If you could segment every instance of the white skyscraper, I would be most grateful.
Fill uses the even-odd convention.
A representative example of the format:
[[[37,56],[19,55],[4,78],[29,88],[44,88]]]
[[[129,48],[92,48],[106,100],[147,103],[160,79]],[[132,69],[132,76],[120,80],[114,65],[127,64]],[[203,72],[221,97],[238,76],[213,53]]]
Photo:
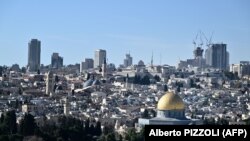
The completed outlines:
[[[36,39],[33,39],[29,42],[28,47],[28,71],[33,72],[35,72],[39,70],[40,68],[40,61],[41,47],[41,43],[40,41]]]
[[[100,50],[96,50],[95,53],[94,64],[94,68],[102,67],[102,65],[104,61],[104,60],[106,57],[106,50],[98,49]]]

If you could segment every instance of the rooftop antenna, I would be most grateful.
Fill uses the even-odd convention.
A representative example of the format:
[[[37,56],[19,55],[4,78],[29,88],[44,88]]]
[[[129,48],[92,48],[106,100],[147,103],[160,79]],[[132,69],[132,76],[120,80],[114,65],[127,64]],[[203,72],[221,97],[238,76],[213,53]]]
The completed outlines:
[[[153,50],[152,52],[151,63],[151,67],[153,67]]]

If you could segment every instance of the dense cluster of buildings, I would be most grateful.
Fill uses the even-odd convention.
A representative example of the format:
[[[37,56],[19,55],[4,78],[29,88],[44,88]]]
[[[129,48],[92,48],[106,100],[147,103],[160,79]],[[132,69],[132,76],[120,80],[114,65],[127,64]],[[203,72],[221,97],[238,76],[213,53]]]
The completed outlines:
[[[230,68],[231,70],[231,75],[239,75],[237,80],[233,78],[222,70],[226,70],[229,66],[229,56],[225,44],[214,44],[206,50],[206,59],[202,57],[203,52],[203,48],[197,48],[194,52],[196,58],[185,61],[179,63],[178,67],[166,65],[154,65],[153,62],[149,65],[145,65],[141,59],[137,64],[133,64],[133,60],[130,54],[126,54],[123,65],[117,68],[111,63],[107,63],[107,51],[100,49],[95,51],[94,58],[87,58],[79,64],[64,66],[63,59],[58,53],[53,53],[50,66],[41,66],[40,62],[41,42],[36,39],[32,39],[28,47],[28,62],[27,71],[23,70],[16,64],[11,67],[6,67],[2,68],[2,74],[0,77],[0,114],[11,109],[15,109],[18,121],[23,118],[24,114],[28,112],[34,115],[38,126],[44,125],[44,117],[54,123],[57,123],[58,117],[65,115],[85,120],[89,118],[101,121],[102,124],[106,124],[113,125],[117,132],[123,134],[127,129],[136,127],[140,129],[141,125],[150,124],[202,124],[211,119],[217,122],[224,120],[235,124],[242,123],[250,118],[250,95],[249,62],[240,62],[240,64],[232,64]]]

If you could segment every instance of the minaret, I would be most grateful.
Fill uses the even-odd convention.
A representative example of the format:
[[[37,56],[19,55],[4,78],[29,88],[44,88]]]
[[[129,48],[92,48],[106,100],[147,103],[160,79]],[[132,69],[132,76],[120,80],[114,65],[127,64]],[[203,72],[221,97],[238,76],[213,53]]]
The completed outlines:
[[[105,57],[102,65],[102,77],[105,78],[106,78],[107,74],[107,68],[106,59]]]
[[[115,127],[114,126],[115,130],[118,130],[120,128],[120,124],[119,120],[116,120]]]
[[[128,89],[128,77],[126,77],[126,81],[125,88]]]
[[[50,70],[47,75],[46,86],[46,94],[52,96],[54,92],[53,93],[54,83],[54,77],[52,72]]]
[[[64,101],[64,113],[66,117],[67,115],[68,117],[69,113],[70,106],[69,101],[67,96]]]

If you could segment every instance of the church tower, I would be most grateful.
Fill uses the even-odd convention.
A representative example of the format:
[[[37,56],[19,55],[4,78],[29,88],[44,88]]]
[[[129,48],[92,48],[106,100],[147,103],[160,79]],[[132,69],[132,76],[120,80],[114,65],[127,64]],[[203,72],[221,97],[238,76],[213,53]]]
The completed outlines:
[[[50,70],[47,75],[46,86],[46,94],[52,96],[53,95],[54,81],[54,77],[52,72]]]
[[[106,59],[105,57],[102,65],[102,77],[105,78],[107,77],[107,68]]]
[[[68,97],[66,97],[64,101],[64,115],[67,116],[69,115],[70,104],[69,103]]]

